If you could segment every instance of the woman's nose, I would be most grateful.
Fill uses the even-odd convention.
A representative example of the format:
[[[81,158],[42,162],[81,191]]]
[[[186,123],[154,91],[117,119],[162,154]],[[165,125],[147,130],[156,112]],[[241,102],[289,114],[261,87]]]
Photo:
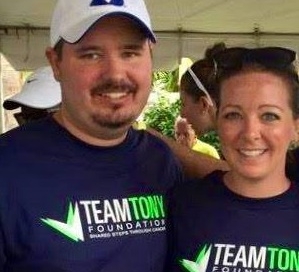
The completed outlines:
[[[250,118],[245,119],[243,123],[243,127],[242,131],[243,137],[249,140],[256,140],[260,138],[260,124],[258,120],[255,120],[257,119],[252,117]]]

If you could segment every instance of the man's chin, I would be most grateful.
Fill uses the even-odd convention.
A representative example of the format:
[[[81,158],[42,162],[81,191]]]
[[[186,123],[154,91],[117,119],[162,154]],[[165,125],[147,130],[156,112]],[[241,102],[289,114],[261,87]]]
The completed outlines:
[[[104,127],[110,129],[126,129],[130,127],[136,118],[135,117],[125,118],[119,119],[121,118],[115,119],[108,119],[104,120],[103,118],[95,117],[93,119],[95,123],[96,123],[102,127]]]

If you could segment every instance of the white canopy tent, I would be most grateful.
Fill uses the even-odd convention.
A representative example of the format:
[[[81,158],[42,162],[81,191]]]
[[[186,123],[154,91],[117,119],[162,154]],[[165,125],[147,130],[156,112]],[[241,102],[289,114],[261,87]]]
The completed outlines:
[[[170,69],[176,66],[182,56],[189,57],[195,59],[201,57],[206,47],[218,41],[224,41],[229,45],[261,46],[270,45],[284,46],[299,51],[299,0],[186,0],[182,1],[176,0],[146,0],[149,11],[151,15],[153,27],[158,37],[158,43],[154,52],[154,58],[155,68],[163,68]],[[0,0],[0,50],[17,70],[28,69],[35,69],[45,64],[44,48],[48,45],[49,27],[52,11],[56,0],[17,0],[13,1],[5,0]]]
[[[216,42],[224,41],[229,46],[246,46],[250,47],[269,46],[280,46],[287,47],[299,52],[299,0],[293,0],[163,0],[145,0],[151,15],[153,28],[156,33],[158,40],[154,53],[154,65],[156,69],[172,69],[178,65],[182,57],[188,57],[195,60],[202,56],[206,48]],[[34,69],[47,64],[44,52],[49,40],[49,27],[52,13],[56,0],[0,0],[0,51],[16,70],[25,70]],[[0,101],[2,91],[0,79]],[[0,121],[1,119],[1,106],[0,108]]]

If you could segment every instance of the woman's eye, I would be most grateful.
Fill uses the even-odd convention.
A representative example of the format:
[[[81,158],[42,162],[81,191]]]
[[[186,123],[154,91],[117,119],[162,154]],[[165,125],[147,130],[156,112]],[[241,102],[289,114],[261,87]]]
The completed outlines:
[[[280,118],[277,114],[273,113],[265,113],[262,115],[262,119],[265,121],[272,121],[279,120]]]
[[[242,118],[241,114],[237,112],[229,112],[225,114],[224,113],[224,118],[229,120],[233,120],[240,119]]]

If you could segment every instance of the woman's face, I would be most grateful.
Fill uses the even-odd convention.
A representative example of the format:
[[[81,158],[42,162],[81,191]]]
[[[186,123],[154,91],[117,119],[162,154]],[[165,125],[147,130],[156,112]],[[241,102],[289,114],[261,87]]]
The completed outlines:
[[[201,136],[204,133],[212,129],[214,129],[215,125],[215,111],[208,103],[206,97],[202,96],[196,101],[192,96],[185,92],[183,88],[180,90],[181,108],[181,116],[187,119],[190,124],[191,124],[197,135]]]
[[[290,143],[295,138],[296,132],[296,120],[294,120],[290,104],[290,95],[289,88],[285,81],[276,75],[265,72],[257,72],[251,71],[232,76],[223,82],[220,89],[220,105],[217,120],[217,125],[223,153],[232,170],[236,176],[252,179],[262,179],[268,177],[274,177],[284,174],[285,169],[286,153]]]

